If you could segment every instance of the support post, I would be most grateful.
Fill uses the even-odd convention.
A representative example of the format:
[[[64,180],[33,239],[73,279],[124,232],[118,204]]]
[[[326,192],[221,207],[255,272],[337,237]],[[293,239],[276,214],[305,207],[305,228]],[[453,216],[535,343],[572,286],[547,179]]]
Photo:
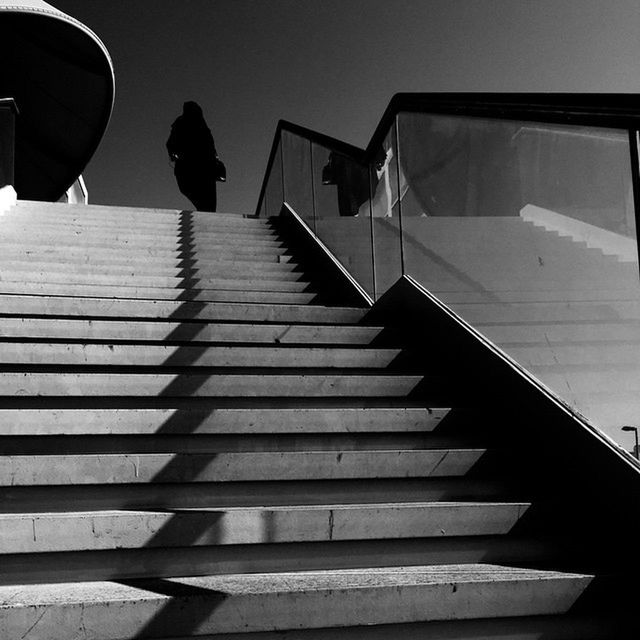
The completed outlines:
[[[15,121],[18,110],[14,98],[0,98],[0,188],[14,185],[15,137]]]

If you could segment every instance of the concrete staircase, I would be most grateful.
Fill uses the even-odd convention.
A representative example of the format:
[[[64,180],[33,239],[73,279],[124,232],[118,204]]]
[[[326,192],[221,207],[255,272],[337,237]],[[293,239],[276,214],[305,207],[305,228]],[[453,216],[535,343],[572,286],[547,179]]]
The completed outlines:
[[[409,367],[391,331],[367,324],[367,309],[328,305],[292,258],[271,222],[232,215],[20,202],[3,217],[0,238],[0,438],[3,448],[0,469],[0,638],[11,640],[249,639],[392,638],[605,638],[608,630],[574,607],[593,579],[588,572],[562,571],[553,566],[559,551],[552,540],[534,538],[519,527],[532,502],[500,473],[502,455],[479,429],[481,411],[440,406],[435,390],[429,403],[418,389],[442,385]]]

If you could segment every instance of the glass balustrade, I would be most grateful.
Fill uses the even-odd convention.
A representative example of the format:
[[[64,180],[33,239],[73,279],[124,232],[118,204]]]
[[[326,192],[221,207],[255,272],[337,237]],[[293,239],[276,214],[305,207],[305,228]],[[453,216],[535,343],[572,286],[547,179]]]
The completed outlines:
[[[373,252],[371,238],[371,196],[368,166],[357,161],[342,153],[288,131],[282,131],[267,180],[264,194],[259,211],[260,216],[278,216],[284,201],[292,208],[318,236],[350,274],[370,296],[374,297]]]
[[[397,118],[401,181],[406,187],[401,202],[404,270],[582,414],[619,440],[621,425],[635,423],[640,415],[640,292],[629,142],[627,132],[584,127],[538,125],[524,122],[400,113]]]
[[[378,298],[404,274],[409,275],[576,410],[614,439],[621,441],[620,426],[637,423],[640,415],[640,289],[629,131],[623,129],[400,111],[392,120],[379,146],[368,149],[369,167],[361,164],[346,152],[283,129],[260,208],[260,215],[276,215],[285,200],[302,218],[374,300]]]

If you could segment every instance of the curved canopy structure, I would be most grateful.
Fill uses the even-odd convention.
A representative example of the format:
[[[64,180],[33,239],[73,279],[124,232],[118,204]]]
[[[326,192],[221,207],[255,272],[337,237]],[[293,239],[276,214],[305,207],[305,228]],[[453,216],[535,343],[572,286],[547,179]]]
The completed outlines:
[[[0,0],[0,53],[3,69],[0,79],[0,97],[13,97],[19,110],[16,126],[15,187],[19,198],[52,201],[59,199],[81,173],[95,151],[106,129],[112,110],[114,95],[114,77],[112,63],[105,46],[95,34],[83,24],[41,0]]]

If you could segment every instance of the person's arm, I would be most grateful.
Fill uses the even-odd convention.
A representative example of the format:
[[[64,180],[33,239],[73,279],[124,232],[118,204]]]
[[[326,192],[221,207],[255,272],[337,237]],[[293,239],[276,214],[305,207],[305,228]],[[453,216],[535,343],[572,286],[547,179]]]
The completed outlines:
[[[166,143],[166,146],[170,161],[175,162],[179,157],[179,150],[178,137],[176,132],[175,122],[172,126],[170,135]]]

